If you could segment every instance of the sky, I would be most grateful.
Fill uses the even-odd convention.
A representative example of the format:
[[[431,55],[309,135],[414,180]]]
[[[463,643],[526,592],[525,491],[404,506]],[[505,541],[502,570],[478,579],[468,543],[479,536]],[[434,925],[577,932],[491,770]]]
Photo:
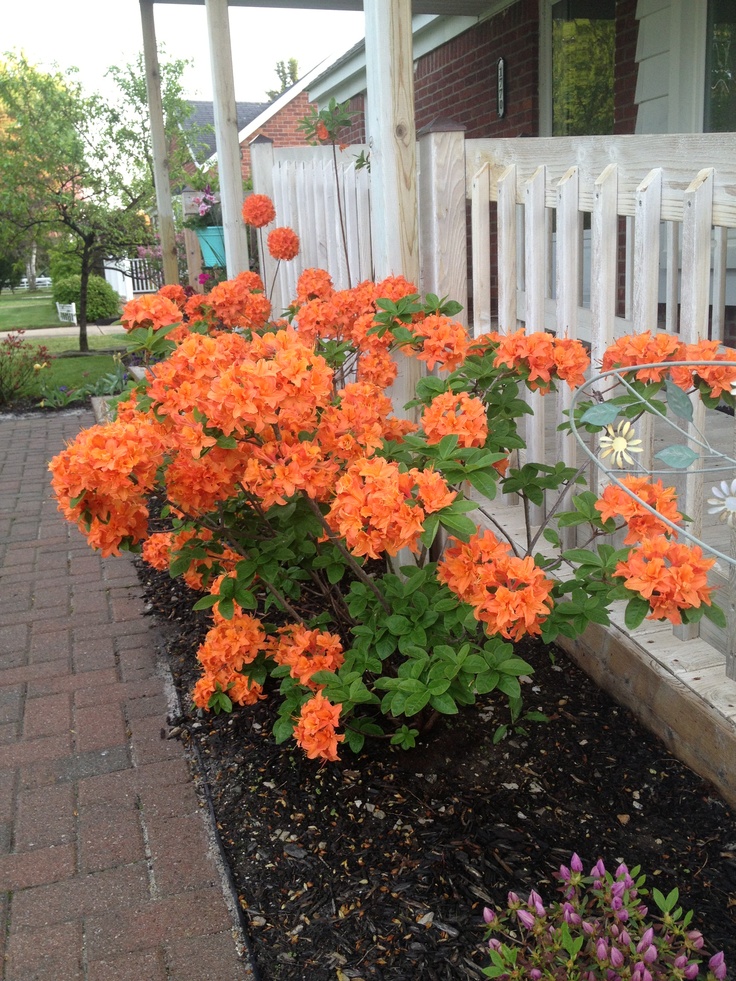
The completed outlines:
[[[62,69],[78,67],[78,79],[89,92],[97,90],[111,94],[110,81],[104,78],[107,68],[134,62],[143,44],[138,0],[7,0],[0,18],[0,53],[23,50],[29,62],[50,71],[54,62]],[[242,101],[267,102],[266,90],[280,88],[275,69],[277,62],[296,57],[301,77],[325,58],[348,49],[365,35],[363,13],[309,10],[230,7],[230,23],[236,99]],[[166,49],[162,58],[191,60],[193,64],[183,76],[186,97],[210,101],[212,94],[205,5],[157,3],[153,6],[158,44]]]

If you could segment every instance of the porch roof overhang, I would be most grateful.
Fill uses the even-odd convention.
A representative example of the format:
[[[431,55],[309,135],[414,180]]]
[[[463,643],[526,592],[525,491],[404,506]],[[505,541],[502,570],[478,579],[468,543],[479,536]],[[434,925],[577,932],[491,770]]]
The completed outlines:
[[[162,111],[153,10],[156,3],[187,3],[206,7],[213,77],[216,139],[228,276],[249,268],[246,235],[240,216],[242,182],[236,120],[228,11],[230,7],[302,8],[341,11],[364,11],[366,64],[370,111],[367,119],[372,158],[374,208],[372,212],[372,238],[376,252],[376,276],[400,273],[417,283],[419,275],[412,34],[412,15],[460,15],[482,17],[498,6],[500,0],[140,0],[150,111],[165,282],[177,282],[173,216],[165,157]]]
[[[237,7],[261,7],[291,9],[315,9],[341,11],[360,11],[364,8],[363,0],[228,0],[228,6]],[[470,16],[481,16],[492,6],[491,0],[412,0],[412,14],[436,14]],[[157,3],[205,5],[205,0],[152,0]]]

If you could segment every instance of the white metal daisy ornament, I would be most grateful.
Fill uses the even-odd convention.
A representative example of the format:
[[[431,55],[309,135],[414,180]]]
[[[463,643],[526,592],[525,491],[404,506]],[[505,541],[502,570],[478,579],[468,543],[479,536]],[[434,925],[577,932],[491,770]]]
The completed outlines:
[[[728,526],[733,528],[736,520],[736,478],[730,482],[725,481],[721,481],[720,485],[711,488],[712,497],[708,499],[708,514],[719,514],[719,520],[727,522]]]
[[[600,455],[602,460],[609,456],[614,466],[620,469],[626,464],[633,464],[634,460],[631,454],[643,452],[640,439],[632,438],[636,435],[633,425],[628,420],[619,422],[615,429],[613,425],[606,426],[606,433],[600,437],[600,443],[603,449]]]

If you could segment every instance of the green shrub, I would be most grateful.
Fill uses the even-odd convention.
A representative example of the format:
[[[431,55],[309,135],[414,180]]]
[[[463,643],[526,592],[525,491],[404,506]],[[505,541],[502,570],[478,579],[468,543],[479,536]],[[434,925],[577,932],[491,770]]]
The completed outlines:
[[[54,283],[62,280],[68,277],[81,274],[81,257],[72,252],[66,251],[63,245],[57,249],[52,250],[50,254],[49,265],[49,274]]]
[[[117,317],[120,312],[120,299],[117,293],[109,283],[102,277],[94,275],[90,275],[88,283],[87,304],[87,322],[93,322]],[[81,285],[81,276],[73,275],[53,282],[52,295],[55,302],[66,304],[75,303],[79,313]]]

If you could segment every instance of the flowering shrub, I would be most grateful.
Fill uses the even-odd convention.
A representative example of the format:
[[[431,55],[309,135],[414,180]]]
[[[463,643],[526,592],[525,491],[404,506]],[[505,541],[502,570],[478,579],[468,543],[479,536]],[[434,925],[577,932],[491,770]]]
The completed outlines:
[[[665,896],[655,888],[651,893],[659,911],[652,923],[648,918],[648,908],[641,902],[647,894],[638,867],[630,871],[622,863],[612,875],[600,859],[585,878],[581,860],[574,853],[570,867],[561,866],[558,876],[562,898],[546,906],[537,890],[532,890],[526,903],[513,892],[508,893],[508,907],[500,914],[485,908],[484,918],[488,926],[491,965],[484,970],[484,975],[502,981],[556,979],[587,981],[672,981],[701,978],[711,981],[723,981],[727,976],[723,952],[709,958],[706,974],[700,972],[703,937],[698,931],[689,929],[693,913],[678,908],[678,889]]]
[[[143,346],[171,353],[149,369],[147,381],[119,408],[117,422],[85,432],[52,462],[53,485],[62,511],[107,555],[128,547],[204,592],[196,607],[213,610],[213,625],[197,655],[204,671],[193,697],[199,707],[221,712],[278,693],[277,741],[294,738],[310,757],[333,760],[342,745],[358,752],[369,735],[409,748],[439,714],[454,714],[481,694],[498,690],[508,697],[512,719],[521,711],[520,677],[533,671],[511,645],[525,636],[576,636],[591,622],[606,624],[612,602],[627,601],[627,621],[635,625],[647,617],[675,622],[722,618],[705,578],[712,561],[676,537],[683,522],[672,490],[639,475],[598,495],[587,489],[571,496],[572,509],[550,508],[555,520],[528,538],[526,552],[494,527],[483,504],[499,491],[518,493],[525,505],[572,492],[583,476],[562,464],[514,463],[514,452],[524,446],[517,423],[529,410],[521,391],[583,385],[589,360],[582,344],[543,333],[494,333],[473,339],[454,317],[460,308],[431,295],[421,303],[413,285],[398,276],[337,291],[325,270],[304,270],[286,318],[274,321],[261,278],[249,271],[189,299],[171,290],[128,303],[122,321]],[[603,434],[619,414],[635,420],[667,379],[662,368],[656,377],[634,382],[638,395],[575,410],[575,425]],[[386,392],[403,357],[416,357],[436,372],[417,384],[413,421],[397,418]],[[731,398],[725,386],[736,368],[724,365],[710,374],[678,375],[674,383],[697,387],[704,399]],[[148,536],[147,497],[155,492],[163,498],[173,526],[170,537]],[[563,550],[557,528],[588,525],[589,548]],[[608,355],[614,365],[652,354],[645,342],[634,356],[619,340]],[[267,201],[255,201],[247,215],[260,228],[271,216]],[[620,529],[625,534],[621,548],[597,540]],[[294,233],[281,235],[284,259],[296,246]],[[547,558],[535,549],[542,532],[553,550]]]
[[[22,396],[30,394],[35,376],[45,365],[50,353],[44,345],[33,345],[24,338],[25,331],[20,331],[5,334],[0,342],[0,405],[5,405]]]

